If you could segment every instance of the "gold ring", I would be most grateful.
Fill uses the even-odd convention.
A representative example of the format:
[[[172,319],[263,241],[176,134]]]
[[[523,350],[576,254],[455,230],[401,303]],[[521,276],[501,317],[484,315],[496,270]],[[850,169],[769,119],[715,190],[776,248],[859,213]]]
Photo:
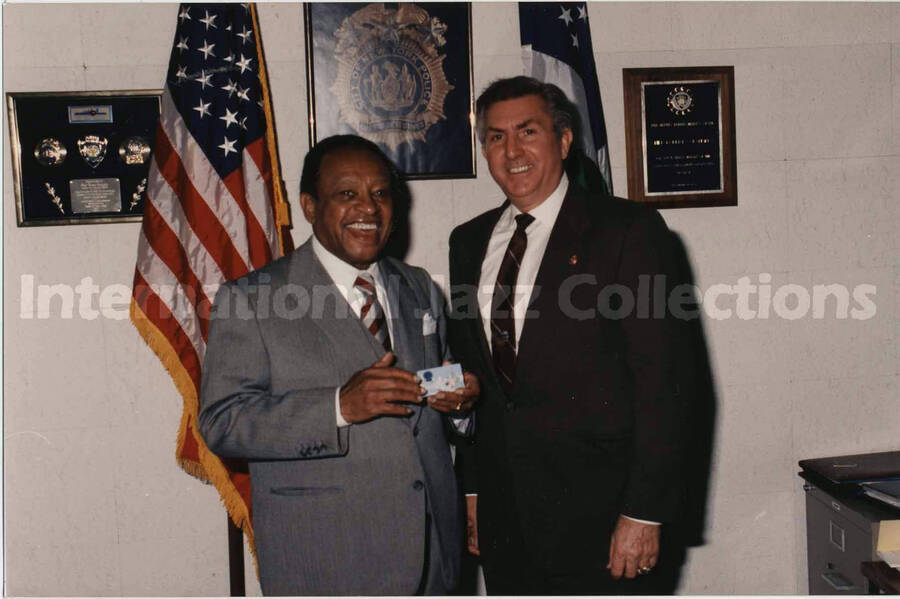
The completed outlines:
[[[463,405],[463,401],[459,401],[455,408],[455,411],[461,411],[462,405]]]
[[[648,573],[653,569],[650,567],[639,567],[638,569],[638,573],[643,575]]]

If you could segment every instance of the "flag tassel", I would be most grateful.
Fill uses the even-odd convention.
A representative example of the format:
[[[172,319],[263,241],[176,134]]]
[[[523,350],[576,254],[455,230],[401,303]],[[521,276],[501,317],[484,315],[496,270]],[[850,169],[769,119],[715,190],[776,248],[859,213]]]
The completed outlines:
[[[277,149],[274,121],[267,71],[265,66],[264,53],[261,41],[257,44],[257,53],[259,68],[259,78],[265,118],[272,126],[267,129],[265,135],[272,168],[274,195],[273,202],[274,206],[279,246],[282,255],[293,249],[293,243],[289,231],[291,224],[289,207],[284,192],[284,188],[280,168],[280,160]],[[250,9],[254,30],[260,32],[256,4],[252,3]],[[261,40],[259,32],[257,37]]]
[[[209,451],[205,444],[198,444],[199,463],[181,456],[181,449],[184,445],[189,431],[197,438],[202,438],[197,427],[197,410],[198,402],[195,388],[187,372],[170,343],[163,334],[144,313],[136,301],[132,300],[130,307],[131,320],[144,341],[156,355],[171,378],[183,400],[183,411],[176,442],[176,462],[188,474],[206,483],[214,485],[219,492],[220,499],[235,525],[243,531],[247,538],[254,564],[258,570],[252,525],[246,506],[220,459]]]

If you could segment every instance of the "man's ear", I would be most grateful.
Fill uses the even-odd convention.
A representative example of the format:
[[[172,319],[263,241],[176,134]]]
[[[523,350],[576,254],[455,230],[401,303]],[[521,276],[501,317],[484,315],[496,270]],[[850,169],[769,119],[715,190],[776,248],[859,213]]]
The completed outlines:
[[[568,129],[564,129],[560,138],[561,148],[561,157],[564,161],[567,157],[573,140],[573,134],[572,130],[567,128]]]
[[[315,219],[316,201],[312,195],[308,193],[300,193],[300,201],[302,210],[307,221],[311,224],[315,224]]]

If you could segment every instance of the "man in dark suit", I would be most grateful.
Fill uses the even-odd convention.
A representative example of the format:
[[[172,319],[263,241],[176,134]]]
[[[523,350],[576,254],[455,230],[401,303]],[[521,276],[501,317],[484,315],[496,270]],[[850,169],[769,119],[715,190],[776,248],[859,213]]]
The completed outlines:
[[[463,453],[471,551],[481,555],[487,589],[490,594],[605,594],[654,591],[630,579],[649,580],[659,558],[660,524],[674,519],[679,510],[681,437],[683,412],[674,370],[683,323],[670,315],[666,302],[673,267],[668,230],[657,211],[582,187],[566,176],[564,166],[578,127],[577,110],[558,88],[525,76],[493,82],[480,96],[476,104],[477,131],[492,175],[508,199],[501,205],[456,228],[450,236],[451,316],[448,326],[452,353],[481,380],[482,399],[476,409],[475,443]]]
[[[249,459],[254,527],[262,591],[267,595],[379,595],[446,594],[456,586],[462,549],[462,509],[448,444],[446,415],[459,417],[453,425],[466,429],[468,412],[478,392],[478,381],[466,373],[466,389],[436,394],[424,402],[415,371],[440,365],[447,355],[441,296],[426,271],[381,256],[391,229],[399,182],[397,171],[376,145],[357,136],[336,136],[321,141],[306,157],[301,182],[301,204],[315,235],[296,251],[234,282],[222,286],[216,297],[204,367],[199,428],[211,450],[221,456]]]

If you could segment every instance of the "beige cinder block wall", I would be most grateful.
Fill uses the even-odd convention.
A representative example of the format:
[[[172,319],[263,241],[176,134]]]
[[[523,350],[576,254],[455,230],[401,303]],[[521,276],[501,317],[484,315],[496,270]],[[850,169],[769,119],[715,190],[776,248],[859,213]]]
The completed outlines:
[[[681,589],[683,593],[801,593],[806,591],[804,506],[794,463],[801,457],[896,448],[898,436],[900,237],[900,8],[897,4],[739,3],[591,3],[589,9],[617,192],[626,194],[621,71],[622,67],[735,65],[739,207],[665,211],[665,219],[687,244],[701,290],[770,272],[773,287],[794,283],[809,290],[816,284],[875,285],[877,313],[867,320],[827,318],[704,319],[719,402],[707,545],[692,551]],[[127,320],[62,317],[57,304],[49,318],[26,318],[21,301],[22,277],[33,276],[33,285],[77,284],[87,276],[98,286],[131,283],[139,225],[125,224],[20,229],[16,227],[6,122],[4,117],[4,435],[6,594],[19,595],[220,595],[228,593],[224,513],[213,490],[182,473],[172,459],[180,402],[168,377]],[[175,24],[175,4],[88,5],[6,5],[3,11],[4,91],[158,88],[163,82]],[[260,17],[273,91],[284,176],[295,209],[301,160],[308,146],[302,11],[298,4],[260,5]],[[477,180],[414,182],[413,237],[409,260],[445,277],[447,237],[453,227],[501,200],[479,156]],[[475,87],[520,70],[516,4],[477,4],[473,6]],[[293,234],[299,243],[310,234],[307,224],[298,221]],[[734,308],[733,300],[719,298],[719,308]]]

